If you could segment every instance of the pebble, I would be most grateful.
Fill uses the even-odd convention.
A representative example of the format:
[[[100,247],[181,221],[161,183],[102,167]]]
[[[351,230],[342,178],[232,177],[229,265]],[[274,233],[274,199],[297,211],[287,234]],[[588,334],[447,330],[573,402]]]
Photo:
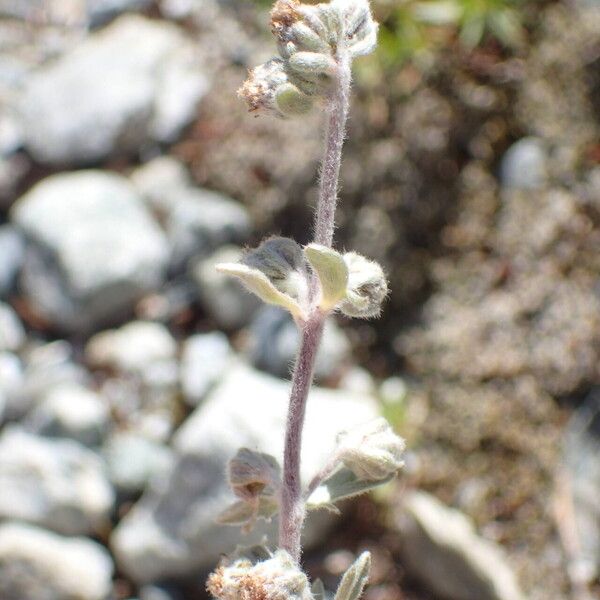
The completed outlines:
[[[126,316],[140,297],[162,284],[169,253],[167,240],[135,191],[126,179],[118,175],[100,171],[81,171],[54,175],[43,180],[17,201],[11,212],[12,220],[26,235],[29,241],[21,280],[28,301],[35,310],[58,328],[73,332],[84,333]]]
[[[102,546],[88,539],[80,537],[64,537],[37,527],[21,523],[5,522],[0,525],[0,597],[6,600],[106,600],[111,592],[112,582],[113,564],[109,554]]]

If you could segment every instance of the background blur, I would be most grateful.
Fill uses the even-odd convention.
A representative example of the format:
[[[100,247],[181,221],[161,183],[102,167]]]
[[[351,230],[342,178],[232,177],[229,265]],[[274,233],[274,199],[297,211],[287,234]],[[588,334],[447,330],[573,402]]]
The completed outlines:
[[[240,445],[280,453],[288,374],[297,341],[294,327],[279,309],[265,308],[212,267],[274,232],[308,242],[320,144],[320,111],[296,122],[249,115],[235,94],[248,69],[275,53],[265,3],[245,0],[0,0],[0,600],[187,600],[204,597],[204,574],[240,540],[239,531],[214,525],[214,518],[230,497],[223,480],[224,465]],[[392,292],[380,321],[335,320],[326,333],[308,416],[304,465],[307,477],[323,462],[338,430],[383,412],[408,442],[407,466],[397,481],[375,496],[346,504],[342,518],[320,513],[308,522],[305,562],[312,577],[321,576],[331,590],[357,551],[368,547],[374,554],[374,572],[366,600],[539,600],[600,598],[600,5],[597,1],[379,0],[373,6],[381,27],[378,53],[358,61],[342,178],[337,245],[379,260],[389,273]]]

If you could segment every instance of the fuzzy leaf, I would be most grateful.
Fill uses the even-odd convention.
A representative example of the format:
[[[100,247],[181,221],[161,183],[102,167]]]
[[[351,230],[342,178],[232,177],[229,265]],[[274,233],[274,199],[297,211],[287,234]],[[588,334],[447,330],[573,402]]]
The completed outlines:
[[[324,310],[332,310],[346,295],[346,290],[348,282],[348,268],[342,255],[330,248],[316,244],[310,244],[304,250],[306,257],[317,274],[321,283],[322,296],[320,307]]]
[[[264,273],[258,269],[239,263],[224,263],[217,266],[217,270],[222,273],[236,277],[241,280],[248,290],[255,294],[265,302],[285,308],[296,318],[301,318],[304,316],[301,308],[297,301],[290,296],[278,290]]]
[[[375,481],[365,480],[358,478],[348,467],[342,467],[337,470],[328,478],[312,493],[307,502],[307,509],[312,509],[329,508],[334,502],[359,495],[390,481],[395,476],[392,474],[383,479]]]
[[[369,552],[363,552],[356,560],[344,575],[339,585],[335,595],[334,600],[358,600],[360,597],[368,580],[371,563],[371,556]]]
[[[314,600],[326,600],[327,597],[323,582],[319,577],[312,583],[311,590]]]
[[[220,524],[236,526],[243,525],[252,522],[257,518],[262,518],[269,521],[278,511],[278,504],[275,498],[268,496],[261,496],[257,508],[252,503],[240,501],[234,503],[221,512],[217,517],[216,522]]]

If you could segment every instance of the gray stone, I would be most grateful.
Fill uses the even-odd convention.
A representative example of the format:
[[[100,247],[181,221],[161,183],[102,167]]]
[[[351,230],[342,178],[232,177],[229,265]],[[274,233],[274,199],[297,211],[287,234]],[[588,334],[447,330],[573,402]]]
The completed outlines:
[[[40,438],[13,427],[5,429],[0,438],[0,518],[23,520],[44,526],[67,535],[76,535],[96,531],[108,521],[114,498],[114,493],[104,473],[104,465],[98,456],[75,441],[69,440],[53,440]]]
[[[100,26],[121,13],[132,11],[137,11],[149,8],[152,4],[152,0],[85,0],[87,15],[91,26]]]
[[[192,256],[204,257],[225,244],[246,242],[251,232],[251,221],[248,212],[243,205],[222,194],[193,186],[186,169],[181,163],[170,157],[160,157],[149,162],[132,173],[131,180],[150,206],[164,218],[167,232],[172,248],[172,262],[175,270],[181,270]]]
[[[103,159],[115,152],[135,151],[148,141],[173,142],[184,126],[194,118],[197,103],[207,90],[208,84],[193,45],[175,25],[134,15],[124,15],[105,28],[94,34],[53,63],[43,66],[28,79],[19,106],[24,126],[25,146],[37,161],[56,164],[89,164]]]
[[[185,402],[189,405],[195,407],[201,402],[214,384],[226,374],[226,369],[231,365],[233,354],[227,338],[221,331],[204,334],[197,334],[188,338],[183,347],[180,368],[181,386]]]
[[[172,206],[166,226],[168,236],[172,246],[172,258],[175,268],[184,266],[191,256],[206,256],[219,247],[228,243],[242,243],[248,239],[251,229],[250,217],[242,205],[221,194],[198,188],[181,189],[172,195]]]
[[[107,600],[111,591],[112,583],[113,563],[107,551],[100,545],[86,538],[67,538],[31,525],[7,522],[0,525],[0,597],[5,600]]]
[[[93,336],[88,342],[85,349],[86,359],[91,366],[98,367],[109,367],[119,372],[139,374],[143,375],[150,365],[174,360],[177,348],[175,341],[167,328],[159,323],[143,321],[133,321],[118,329],[101,332]]]
[[[109,478],[117,490],[125,494],[137,493],[143,491],[149,482],[157,478],[166,476],[174,464],[174,454],[169,448],[133,433],[123,432],[114,434],[105,443],[103,451],[107,464]]]
[[[8,225],[0,226],[0,298],[4,298],[8,296],[12,293],[17,274],[23,261],[24,251],[24,242],[22,236],[16,229]]]
[[[233,499],[224,479],[225,464],[241,446],[257,449],[281,458],[289,384],[241,365],[228,370],[223,381],[193,413],[175,435],[173,445],[178,457],[172,475],[160,485],[152,486],[120,523],[112,535],[111,544],[121,569],[130,577],[139,582],[151,582],[164,577],[193,575],[201,568],[213,567],[222,552],[230,552],[242,539],[239,529],[219,526],[214,523],[215,516]],[[305,482],[324,464],[333,448],[338,430],[370,420],[378,414],[373,398],[314,388],[308,404],[302,472]],[[331,517],[330,513],[318,512],[310,515],[305,532],[305,544],[321,541]],[[255,543],[266,533],[274,534],[274,523],[243,538],[244,543]]]
[[[75,384],[86,385],[90,383],[90,376],[83,367],[73,361],[73,351],[71,345],[62,339],[29,349],[23,354],[24,364],[22,381],[9,406],[11,419],[20,418],[43,398],[48,390],[60,385],[68,385]]]
[[[247,356],[254,366],[269,373],[281,377],[289,377],[296,355],[300,340],[298,329],[290,315],[285,311],[276,307],[264,306],[254,318],[249,329],[249,342]],[[350,352],[350,344],[344,333],[337,325],[334,320],[329,319],[326,324],[321,345],[319,349],[316,363],[315,374],[316,380],[324,380],[335,375],[347,360]]]
[[[432,496],[420,491],[411,491],[404,496],[396,522],[399,531],[405,567],[409,574],[419,579],[438,596],[450,600],[523,600],[524,596],[501,548],[495,544],[478,536],[471,520],[459,511],[445,506]]]
[[[184,600],[184,595],[171,587],[160,585],[144,585],[140,590],[140,600]]]
[[[61,437],[73,439],[87,446],[94,446],[99,444],[108,428],[110,417],[107,403],[103,398],[94,392],[78,384],[63,384],[49,390],[37,406],[29,413],[24,421],[24,426],[28,431],[49,437]]]
[[[20,349],[25,342],[25,331],[21,322],[14,310],[7,304],[0,302],[0,352],[5,351],[14,352]]]
[[[170,156],[159,156],[144,164],[131,173],[130,179],[135,188],[147,202],[152,210],[164,216],[168,215],[173,206],[173,193],[191,186],[191,181],[187,169],[181,162]]]
[[[547,151],[541,139],[533,137],[525,137],[514,143],[503,156],[500,168],[501,185],[509,188],[528,189],[536,189],[544,186],[547,180]]]
[[[570,559],[569,569],[574,580],[587,584],[593,581],[600,573],[600,507],[598,499],[600,498],[600,388],[596,387],[571,417],[565,435],[563,461],[568,484],[569,501],[573,506],[575,533],[577,537],[576,552]]]
[[[198,288],[198,293],[203,307],[221,329],[232,330],[241,328],[249,323],[262,304],[258,298],[246,290],[237,280],[216,271],[216,266],[220,263],[237,262],[243,254],[241,248],[234,246],[224,246],[207,258],[200,260],[191,267],[192,276]]]
[[[164,236],[127,180],[117,175],[98,171],[81,171],[51,176],[39,183],[16,203],[12,211],[12,219],[25,233],[29,242],[22,277],[25,292],[32,306],[56,326],[64,329],[84,332],[123,316],[143,294],[157,287],[162,281],[168,258],[168,246]]]
[[[18,356],[7,352],[0,352],[0,403],[3,407],[0,411],[0,424],[3,418],[14,418],[15,414],[21,412],[17,410],[21,403],[21,390],[24,383],[24,376],[22,364]]]

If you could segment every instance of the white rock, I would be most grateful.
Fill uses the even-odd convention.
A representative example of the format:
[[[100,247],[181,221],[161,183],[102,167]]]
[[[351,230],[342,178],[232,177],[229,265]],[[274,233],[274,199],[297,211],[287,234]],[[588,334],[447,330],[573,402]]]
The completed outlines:
[[[289,377],[300,342],[298,329],[290,315],[280,308],[271,306],[263,306],[253,320],[249,328],[247,355],[250,362],[255,366],[271,374],[281,377]],[[338,374],[350,355],[350,344],[345,334],[331,318],[326,323],[321,344],[318,352],[315,369],[315,379],[323,381]]]
[[[15,352],[21,348],[25,341],[25,332],[22,324],[14,310],[7,304],[0,302],[0,352],[3,351]]]
[[[172,205],[166,226],[168,236],[172,246],[172,259],[176,268],[184,265],[189,258],[196,255],[206,256],[224,244],[233,243],[241,243],[247,240],[251,231],[251,224],[249,214],[241,204],[221,194],[200,188],[188,188],[172,192],[171,198]]]
[[[24,422],[25,428],[29,431],[51,437],[64,437],[73,439],[85,445],[92,446],[99,444],[109,424],[110,417],[107,403],[103,398],[94,392],[78,384],[65,384],[51,389],[40,402],[27,416]]]
[[[111,593],[113,565],[108,552],[99,544],[84,538],[66,538],[30,525],[8,522],[0,525],[0,597],[7,600],[15,599],[24,600],[105,600]]]
[[[12,211],[12,219],[24,232],[30,242],[23,270],[23,286],[32,306],[57,326],[69,330],[86,331],[124,315],[143,294],[157,287],[162,281],[168,258],[168,245],[164,236],[127,180],[117,175],[98,171],[81,171],[51,176],[39,183],[16,203]]]
[[[0,518],[29,521],[68,535],[82,534],[94,531],[108,520],[114,499],[113,491],[104,474],[104,465],[98,456],[75,441],[43,439],[14,428],[6,428],[0,438]]]
[[[24,242],[21,235],[11,226],[6,225],[0,227],[0,265],[0,298],[6,297],[12,292],[18,271],[22,263],[24,252]]]
[[[41,67],[27,82],[19,107],[23,121],[25,146],[38,161],[49,163],[87,164],[103,159],[115,151],[135,151],[150,140],[173,142],[182,129],[194,116],[197,103],[207,90],[208,83],[193,45],[175,25],[134,15],[124,15],[105,28],[91,35],[78,46],[55,62]]]
[[[214,384],[221,378],[225,376],[227,367],[232,363],[233,354],[227,338],[221,331],[204,334],[197,334],[188,338],[183,347],[180,370],[181,385],[184,399],[187,404],[195,407],[200,403]]]
[[[0,352],[0,403],[3,407],[0,411],[0,424],[2,421],[3,417],[12,418],[17,414],[23,414],[20,409],[21,401],[21,390],[24,384],[24,376],[22,364],[19,357],[11,353],[5,352]]]
[[[57,340],[50,343],[28,349],[23,355],[24,368],[22,370],[21,382],[9,405],[11,419],[17,419],[22,417],[44,397],[49,390],[61,385],[88,385],[90,381],[89,373],[80,365],[74,362],[72,346],[66,340]]]
[[[408,493],[403,500],[402,507],[397,519],[405,567],[410,574],[420,579],[438,596],[452,600],[524,600],[523,594],[501,548],[495,544],[478,536],[471,520],[462,513],[445,506],[436,499],[424,492],[414,491]]]
[[[203,307],[216,322],[218,326],[226,330],[232,330],[243,327],[249,323],[262,304],[258,298],[249,292],[234,278],[225,275],[216,271],[216,267],[219,263],[236,262],[242,257],[242,251],[240,247],[228,245],[221,248],[209,257],[198,261],[192,268],[192,276],[198,288],[198,292]]]
[[[110,367],[121,372],[141,374],[152,364],[174,360],[177,348],[175,341],[167,328],[160,323],[140,321],[136,321],[127,324],[119,329],[104,331],[93,336],[86,345],[85,353],[88,361],[94,367]]]
[[[199,568],[213,567],[220,553],[229,552],[242,539],[238,528],[218,527],[214,522],[215,517],[232,498],[224,480],[225,465],[240,447],[245,446],[281,457],[289,384],[243,365],[228,370],[224,380],[193,413],[175,435],[174,447],[178,455],[173,474],[161,484],[151,488],[121,522],[113,533],[111,544],[120,566],[128,576],[139,582],[146,582],[177,575],[193,575]],[[325,463],[335,443],[335,436],[340,430],[373,419],[378,412],[372,398],[314,388],[309,399],[303,451],[302,475],[306,482]],[[307,544],[321,539],[332,516],[320,511],[311,515],[305,534]],[[274,533],[273,526],[262,528],[244,539],[244,544],[258,541],[265,532]]]
[[[166,475],[173,466],[174,460],[174,454],[168,447],[151,441],[134,433],[123,432],[115,434],[108,439],[103,449],[103,453],[107,462],[109,478],[119,491],[129,494],[143,491],[147,484],[155,478]]]
[[[525,137],[516,142],[507,150],[502,159],[500,170],[502,185],[509,188],[530,189],[536,189],[542,187],[547,181],[548,176],[547,169],[548,158],[546,149],[543,143],[539,138],[531,137]]]

